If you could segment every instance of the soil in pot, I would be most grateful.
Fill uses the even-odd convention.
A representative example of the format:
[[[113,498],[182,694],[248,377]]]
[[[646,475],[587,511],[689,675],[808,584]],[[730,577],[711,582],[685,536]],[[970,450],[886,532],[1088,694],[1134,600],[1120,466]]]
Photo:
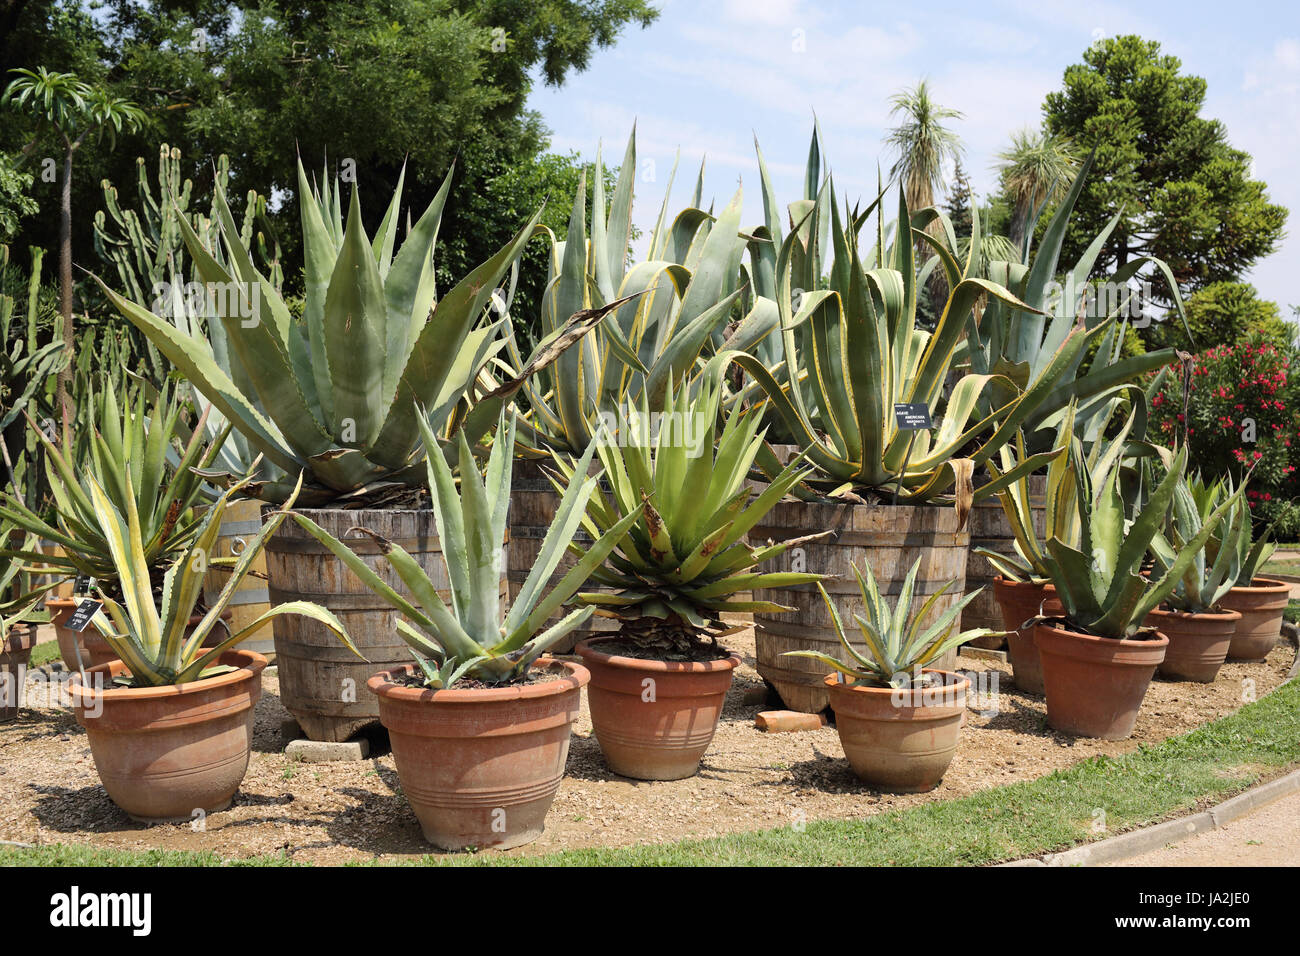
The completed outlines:
[[[1147,616],[1146,623],[1168,637],[1169,646],[1157,672],[1164,678],[1208,683],[1215,679],[1226,658],[1240,614],[1236,611],[1195,613],[1157,609]]]
[[[677,780],[695,775],[714,735],[739,656],[727,650],[703,655],[714,659],[665,661],[617,653],[626,646],[621,638],[587,638],[576,647],[591,675],[588,698],[594,732],[609,769],[623,776],[645,780]]]
[[[20,624],[10,628],[4,644],[0,649],[0,722],[12,721],[17,718],[22,699],[27,666],[37,638],[37,629],[35,625],[24,625]]]
[[[954,582],[932,607],[925,623],[931,623],[963,598],[970,532],[959,528],[955,509],[950,506],[903,506],[794,501],[782,501],[751,532],[752,541],[782,541],[832,529],[834,535],[790,549],[765,564],[764,571],[812,571],[835,576],[823,583],[843,620],[850,623],[861,608],[861,594],[851,565],[868,565],[889,602],[897,600],[912,564],[922,559],[916,583],[913,611],[950,581]],[[754,598],[796,608],[793,613],[754,614],[758,672],[775,690],[788,709],[811,713],[825,709],[830,701],[824,679],[830,668],[810,658],[782,656],[786,651],[817,650],[842,660],[847,656],[835,633],[831,616],[815,585],[755,590]],[[933,663],[937,669],[955,669],[957,654],[955,650]]]
[[[197,812],[214,812],[228,807],[247,770],[253,728],[254,706],[261,694],[261,673],[268,661],[259,654],[248,650],[231,650],[222,654],[219,662],[239,669],[181,685],[134,688],[113,686],[114,678],[129,673],[124,663],[118,660],[89,670],[84,685],[80,676],[75,677],[72,690],[74,711],[78,722],[85,728],[98,774],[110,798],[133,819],[149,822],[193,820]]]
[[[408,684],[416,666],[410,663],[372,676],[366,686],[377,697],[381,722],[388,731],[402,791],[418,819],[425,839],[445,851],[490,847],[505,849],[537,840],[564,773],[572,725],[579,712],[581,689],[590,677],[585,667],[543,657],[533,666],[534,680],[503,687],[455,687],[437,691]]]
[[[1034,639],[1039,652],[1044,681],[1049,724],[1055,729],[1076,735],[1111,740],[1124,740],[1132,733],[1143,700],[1156,668],[1164,658],[1170,639],[1157,632],[1151,632],[1134,639],[1112,639],[1078,633],[1068,629],[1060,619],[1037,624]]]
[[[1023,626],[1039,615],[1050,617],[1063,615],[1064,611],[1051,583],[1015,582],[996,576],[993,581],[993,592],[1001,615],[1000,626],[1010,632],[1007,639],[1007,653],[1016,686],[1029,693],[1044,695],[1041,661],[1033,639],[1034,625]],[[967,626],[963,617],[963,627]]]
[[[1242,617],[1237,623],[1227,654],[1227,660],[1259,662],[1264,660],[1280,638],[1284,612],[1289,602],[1290,586],[1287,582],[1257,576],[1248,587],[1233,587],[1221,603],[1223,609],[1238,612]]]
[[[949,672],[926,669],[923,673],[930,678],[926,686],[902,690],[841,682],[838,674],[828,675],[825,679],[839,737],[853,771],[863,781],[890,792],[924,792],[937,787],[955,754],[964,717],[969,678]]]

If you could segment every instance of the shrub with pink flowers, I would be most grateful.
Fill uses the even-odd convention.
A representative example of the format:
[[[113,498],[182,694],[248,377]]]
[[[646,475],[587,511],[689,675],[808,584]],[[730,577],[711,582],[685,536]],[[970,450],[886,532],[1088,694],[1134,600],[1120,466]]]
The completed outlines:
[[[1258,520],[1275,523],[1276,535],[1285,541],[1300,538],[1300,369],[1294,355],[1263,341],[1213,347],[1195,356],[1185,422],[1181,368],[1176,363],[1169,368],[1164,385],[1152,400],[1152,437],[1167,444],[1181,439],[1186,425],[1193,461],[1207,477],[1228,473],[1238,479],[1253,467],[1247,498]]]

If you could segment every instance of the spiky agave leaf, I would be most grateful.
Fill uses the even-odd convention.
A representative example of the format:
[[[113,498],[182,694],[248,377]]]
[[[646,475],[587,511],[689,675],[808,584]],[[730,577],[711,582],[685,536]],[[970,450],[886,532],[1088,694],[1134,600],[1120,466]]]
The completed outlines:
[[[557,566],[599,478],[585,476],[596,449],[594,440],[584,455],[583,480],[569,483],[538,557],[514,605],[502,616],[498,593],[511,480],[511,456],[516,428],[514,412],[507,419],[503,410],[483,475],[462,432],[458,437],[459,492],[453,471],[429,424],[421,415],[420,428],[429,447],[427,471],[435,518],[451,585],[450,609],[419,562],[398,545],[365,528],[352,529],[378,541],[381,554],[413,597],[410,601],[389,586],[351,549],[303,515],[293,515],[298,523],[337,556],[377,595],[406,617],[398,625],[399,633],[411,648],[430,688],[446,688],[465,675],[492,685],[523,679],[537,658],[591,615],[592,608],[580,608],[540,634],[548,618],[582,586],[595,566],[612,551],[640,515],[639,509],[596,538],[584,558],[547,594],[541,590]]]
[[[456,411],[488,364],[505,345],[499,336],[509,319],[492,316],[488,307],[502,277],[518,258],[536,226],[538,213],[505,245],[439,298],[435,293],[433,255],[451,174],[397,249],[401,183],[373,240],[364,233],[356,189],[344,217],[338,186],[313,189],[299,163],[306,292],[302,323],[293,320],[286,302],[254,265],[221,193],[214,200],[224,256],[213,256],[183,216],[179,226],[200,278],[215,294],[206,329],[181,328],[99,283],[115,306],[154,344],[269,465],[288,475],[308,474],[300,500],[315,507],[388,489],[419,485],[424,476],[419,406],[428,410],[430,427],[442,442],[458,423]],[[248,494],[282,502],[293,486],[278,478],[248,485]],[[524,383],[508,381],[498,399],[506,398]]]
[[[360,656],[345,629],[331,611],[306,601],[287,602],[274,607],[208,650],[201,645],[217,622],[270,537],[287,515],[294,498],[293,493],[284,507],[273,514],[241,554],[221,592],[188,638],[183,635],[202,592],[202,577],[227,504],[240,489],[238,484],[221,495],[200,522],[193,546],[173,560],[165,575],[161,609],[155,601],[141,534],[141,524],[133,494],[127,493],[127,515],[121,515],[93,475],[87,482],[100,532],[108,543],[123,600],[119,603],[101,590],[99,596],[104,608],[91,621],[127,666],[135,686],[161,686],[191,682],[217,663],[222,653],[244,641],[276,616],[293,613],[313,618],[335,634],[344,645]]]
[[[855,615],[866,653],[860,652],[847,635],[836,604],[822,586],[818,586],[831,617],[833,629],[849,656],[847,662],[818,651],[791,651],[782,655],[814,659],[858,682],[874,686],[913,687],[926,665],[961,644],[982,636],[999,636],[1006,633],[983,628],[951,633],[961,611],[983,589],[977,589],[935,619],[922,626],[937,600],[954,582],[948,582],[916,611],[913,600],[914,588],[921,562],[919,557],[909,571],[902,589],[892,609],[882,592],[869,565],[853,566],[863,598],[863,613]]]
[[[695,395],[687,382],[666,392],[657,434],[648,434],[638,421],[624,421],[619,430],[602,436],[598,450],[611,491],[594,491],[582,523],[594,538],[634,517],[629,534],[593,578],[615,590],[610,596],[582,593],[580,600],[601,606],[602,613],[625,620],[631,631],[645,630],[655,643],[666,633],[674,633],[673,644],[686,643],[721,625],[722,612],[755,608],[778,611],[786,608],[737,598],[737,593],[753,586],[791,586],[819,581],[822,575],[795,572],[766,575],[753,572],[754,567],[800,542],[753,547],[744,539],[748,531],[797,483],[810,473],[799,458],[786,467],[762,494],[752,497],[744,481],[763,441],[760,414],[753,410],[722,414],[723,389],[715,377],[705,375],[698,381]],[[559,476],[552,479],[557,488],[584,475],[583,466],[556,452],[553,457]],[[642,395],[640,412],[648,420],[651,404]],[[574,544],[570,550],[584,558],[591,553]]]

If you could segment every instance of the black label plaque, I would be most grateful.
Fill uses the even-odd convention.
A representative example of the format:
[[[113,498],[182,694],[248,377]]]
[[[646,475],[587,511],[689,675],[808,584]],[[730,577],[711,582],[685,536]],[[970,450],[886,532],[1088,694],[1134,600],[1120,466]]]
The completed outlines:
[[[929,408],[927,404],[921,403],[897,403],[893,406],[898,428],[904,430],[915,430],[928,429],[933,427]]]
[[[102,606],[102,602],[91,598],[81,601],[65,623],[65,627],[77,633],[82,633]]]

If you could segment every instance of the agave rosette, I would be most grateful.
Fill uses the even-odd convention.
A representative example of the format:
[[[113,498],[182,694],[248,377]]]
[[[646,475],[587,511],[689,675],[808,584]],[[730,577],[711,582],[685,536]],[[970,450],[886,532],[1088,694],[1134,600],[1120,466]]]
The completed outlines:
[[[510,499],[512,449],[515,441],[515,417],[500,421],[484,475],[480,474],[464,432],[457,432],[460,489],[458,493],[452,470],[427,425],[423,426],[432,451],[428,457],[427,477],[450,584],[450,608],[417,560],[398,545],[364,528],[352,529],[376,539],[383,555],[410,594],[409,598],[389,586],[353,551],[304,515],[294,515],[299,524],[340,558],[378,596],[402,614],[398,631],[412,650],[428,687],[441,690],[468,676],[493,685],[522,680],[537,657],[591,617],[593,607],[575,609],[544,631],[545,622],[583,585],[592,569],[617,545],[640,514],[635,511],[612,525],[548,593],[543,591],[577,529],[599,479],[586,475],[596,447],[591,443],[581,461],[581,477],[566,488],[536,560],[512,605],[503,616],[499,596],[502,550]]]
[[[355,188],[345,220],[338,182],[316,191],[299,163],[298,173],[305,260],[305,305],[299,322],[271,282],[256,269],[224,197],[218,193],[216,207],[226,267],[209,251],[183,215],[177,221],[195,267],[215,299],[203,330],[186,330],[104,287],[116,307],[149,338],[269,464],[286,475],[308,475],[300,500],[305,506],[374,502],[374,496],[420,486],[425,452],[416,405],[427,408],[439,442],[463,420],[474,399],[474,383],[488,361],[504,346],[499,333],[507,320],[488,309],[499,281],[520,254],[537,221],[540,211],[508,243],[439,298],[435,283],[434,250],[451,174],[397,249],[401,180],[373,239],[365,234]],[[248,495],[281,501],[292,487],[283,479],[246,485]],[[496,398],[506,399],[521,383],[514,381],[501,385]],[[598,315],[573,318],[586,329]]]
[[[921,563],[919,557],[909,571],[893,608],[885,600],[869,565],[865,565],[865,576],[856,564],[852,566],[859,585],[863,608],[862,613],[854,613],[866,653],[859,651],[849,639],[837,606],[820,582],[818,588],[829,611],[836,636],[849,655],[847,662],[819,651],[791,651],[782,655],[812,658],[853,679],[855,683],[908,689],[921,677],[923,669],[949,651],[968,641],[987,636],[1000,636],[1006,633],[983,627],[953,634],[962,609],[981,592],[982,588],[968,594],[927,625],[921,626],[938,601],[955,582],[949,581],[927,598],[916,612],[912,613],[915,585]]]
[[[692,398],[687,387],[669,388],[656,434],[649,402],[643,394],[638,419],[624,422],[620,433],[606,433],[599,441],[599,453],[610,488],[592,495],[583,523],[593,539],[621,525],[630,516],[637,516],[627,537],[590,578],[612,590],[579,594],[579,598],[624,621],[624,632],[654,645],[683,649],[702,634],[721,629],[723,612],[793,610],[771,602],[749,600],[744,594],[755,588],[789,587],[819,581],[822,575],[798,572],[760,572],[755,568],[786,550],[822,535],[752,546],[745,535],[792,487],[811,473],[797,458],[755,496],[747,484],[747,475],[764,441],[758,409],[730,413],[718,432],[722,388],[715,376],[708,376]],[[554,458],[560,477],[551,479],[557,488],[581,475],[582,464],[557,453]],[[583,549],[574,543],[570,549],[582,556]]]

